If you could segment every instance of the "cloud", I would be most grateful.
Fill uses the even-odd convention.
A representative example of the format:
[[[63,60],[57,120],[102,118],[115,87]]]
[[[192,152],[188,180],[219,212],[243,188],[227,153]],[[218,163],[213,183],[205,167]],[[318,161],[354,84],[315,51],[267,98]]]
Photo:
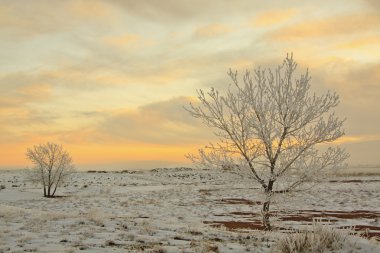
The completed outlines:
[[[340,61],[335,63],[331,63],[317,73],[324,79],[323,82],[327,84],[330,88],[334,88],[346,98],[351,101],[355,101],[356,105],[366,105],[364,104],[374,105],[380,95],[380,63],[360,63],[356,61]]]
[[[3,125],[9,129],[14,129],[16,130],[22,128],[26,129],[30,129],[37,125],[44,126],[51,124],[60,117],[56,113],[45,110],[38,110],[27,108],[12,108],[10,109],[4,109],[0,110],[0,115],[3,117],[0,121]]]
[[[367,36],[353,39],[349,41],[342,42],[336,45],[336,48],[339,49],[354,49],[363,50],[366,48],[379,47],[380,45],[380,35],[375,35],[371,36]]]
[[[130,54],[123,51],[116,50],[115,47],[109,48],[99,48],[93,45],[91,52],[84,57],[79,59],[72,59],[58,62],[58,60],[50,65],[45,64],[43,68],[16,72],[6,75],[13,76],[13,80],[9,84],[22,81],[26,86],[36,82],[49,84],[55,87],[61,87],[83,92],[91,90],[106,89],[117,86],[140,85],[169,85],[178,82],[184,78],[190,70],[181,59],[173,59],[151,55],[149,58],[142,55],[135,56],[134,52],[138,48],[144,47],[144,43],[137,40],[133,43]],[[6,85],[5,83],[0,74],[0,83]],[[122,41],[113,41],[112,43],[119,43],[122,47]],[[128,43],[124,46],[128,49]]]
[[[50,139],[77,146],[75,152],[90,161],[92,153],[101,155],[102,150],[111,158],[119,159],[136,156],[143,160],[144,148],[158,156],[153,158],[146,154],[146,159],[159,160],[159,149],[166,149],[165,154],[170,161],[169,152],[177,152],[176,147],[184,145],[199,146],[213,138],[210,129],[205,128],[199,121],[190,117],[183,108],[195,93],[195,89],[214,87],[224,91],[230,82],[226,74],[229,67],[241,71],[252,66],[275,67],[287,52],[294,51],[301,73],[307,66],[311,67],[312,87],[319,91],[328,88],[338,92],[342,101],[337,114],[347,117],[347,133],[351,136],[378,136],[380,120],[377,113],[379,90],[378,40],[379,30],[379,16],[374,11],[377,1],[359,0],[345,6],[344,0],[326,2],[322,6],[317,2],[291,0],[275,2],[246,0],[240,1],[200,1],[151,0],[143,1],[123,0],[91,1],[79,0],[57,1],[17,1],[5,0],[0,2],[0,59],[0,128],[10,143],[21,141],[38,143]],[[360,142],[346,139],[353,145]],[[112,152],[120,152],[113,158]],[[133,147],[139,148],[134,154]]]
[[[349,15],[334,16],[322,19],[301,21],[297,23],[280,28],[267,34],[268,37],[273,40],[290,41],[300,39],[316,39],[335,36],[357,34],[368,31],[375,31],[380,28],[380,18],[378,15],[368,14],[353,14]]]
[[[0,140],[0,144],[13,144],[17,143],[19,144],[29,142],[30,139],[36,140],[36,139],[40,140],[49,136],[48,133],[50,128],[54,128],[56,124],[60,117],[59,113],[46,110],[39,110],[28,108],[21,107],[19,108],[0,108],[0,129],[1,133]]]
[[[187,17],[192,15],[194,8],[193,8],[196,3],[187,2],[183,4],[179,4],[177,1],[171,0],[162,1],[158,2],[153,0],[144,1],[122,0],[113,0],[112,2],[124,8],[129,12],[142,17],[157,20],[171,19],[179,17]]]
[[[194,33],[196,37],[201,37],[199,38],[206,37],[213,37],[222,35],[230,33],[233,30],[229,26],[221,24],[211,24],[203,26],[202,26],[196,29]]]
[[[336,110],[341,117],[347,117],[345,124],[347,134],[351,136],[376,136],[380,135],[378,126],[380,125],[380,114],[377,113],[378,103],[378,99],[380,95],[380,63],[363,63],[352,60],[341,60],[328,63],[321,66],[317,69],[311,70],[312,78],[312,87],[323,87],[337,92],[340,96],[341,103]]]
[[[40,84],[35,84],[23,87],[19,89],[19,94],[23,96],[33,98],[34,100],[38,99],[39,100],[43,100],[48,98],[52,96],[52,88],[50,84],[42,83]]]
[[[112,11],[111,7],[108,5],[103,1],[92,0],[90,3],[88,1],[80,0],[76,0],[72,1],[68,1],[67,4],[67,10],[71,12],[74,15],[81,18],[93,18],[97,19],[101,17],[109,18],[114,14]]]
[[[181,22],[181,23],[188,22],[192,20],[197,20],[214,18],[220,18],[221,15],[228,16],[237,15],[243,12],[250,13],[254,9],[259,9],[264,8],[267,4],[262,1],[242,0],[244,1],[220,1],[216,0],[204,1],[200,0],[188,1],[164,0],[159,1],[153,0],[140,1],[128,0],[112,0],[109,1],[120,7],[124,8],[125,11],[132,15],[140,17],[144,19],[158,21],[166,23]],[[279,3],[278,6],[285,6],[286,4]]]
[[[28,75],[23,73],[13,73],[0,76],[0,93],[5,95],[0,96],[0,106],[4,108],[5,107],[19,107],[24,105],[27,103],[32,103],[38,101],[44,101],[49,100],[53,96],[52,92],[52,88],[51,84],[44,79],[32,78]]]
[[[333,142],[335,144],[339,144],[356,143],[362,143],[376,141],[380,141],[380,135],[346,135],[348,136],[344,136]]]
[[[371,9],[371,10],[379,12],[380,10],[380,2],[377,0],[364,0],[364,2],[366,2]]]
[[[98,126],[96,131],[99,131],[104,136],[108,136],[111,141],[131,141],[145,143],[153,143],[169,145],[179,144],[177,145],[200,143],[204,142],[205,137],[211,137],[210,131],[204,128],[197,120],[193,118],[182,108],[190,103],[193,99],[186,97],[178,97],[166,101],[158,102],[139,107],[135,110],[126,110],[119,112],[115,112],[110,115]]]
[[[279,10],[275,10],[265,11],[258,14],[255,18],[250,21],[251,25],[258,27],[268,26],[277,25],[285,22],[291,19],[297,14],[298,10],[296,9],[281,9]]]
[[[373,140],[375,141],[358,142],[354,142],[342,144],[342,146],[346,148],[350,155],[350,157],[348,161],[350,165],[355,164],[362,164],[369,165],[367,164],[376,165],[374,164],[379,165],[378,150],[380,145],[380,141],[378,140]]]
[[[126,46],[131,46],[136,47],[139,45],[141,45],[141,37],[137,35],[127,33],[120,36],[110,36],[105,38],[105,42],[113,46],[123,47]]]
[[[63,128],[62,119],[67,119],[64,110],[55,110],[57,104],[63,101],[59,99],[61,95],[56,92],[59,85],[56,80],[44,72],[42,73],[13,73],[0,76],[0,93],[4,95],[0,97],[0,123],[10,134],[14,139],[14,141],[28,138],[29,136],[33,136],[48,132],[58,128]]]
[[[36,71],[15,72],[2,75],[0,75],[0,90],[7,94],[7,96],[0,98],[0,101],[5,100],[13,101],[12,104],[19,104],[23,105],[29,102],[41,102],[50,99],[54,96],[54,92],[58,87],[62,87],[76,89],[83,89],[90,85],[93,90],[97,86],[89,84],[92,77],[79,69],[76,69],[68,67],[63,67],[59,69],[51,70],[44,69]]]
[[[114,21],[117,14],[114,9],[103,1],[78,1],[73,0],[67,1],[52,1],[47,4],[46,1],[38,0],[32,2],[28,1],[19,1],[5,0],[0,3],[0,31],[7,35],[28,37],[61,32],[66,32],[74,30],[84,25],[91,25],[99,27],[105,27]]]

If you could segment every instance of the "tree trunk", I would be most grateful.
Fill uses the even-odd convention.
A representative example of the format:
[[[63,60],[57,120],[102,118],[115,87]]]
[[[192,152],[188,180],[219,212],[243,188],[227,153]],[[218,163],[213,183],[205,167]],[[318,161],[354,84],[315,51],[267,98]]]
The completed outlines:
[[[268,198],[268,200],[264,202],[262,212],[262,222],[265,230],[271,230],[270,217],[269,208],[270,210],[270,201]]]
[[[52,186],[48,185],[48,192],[47,197],[51,197],[50,191],[51,193],[51,187]]]
[[[58,186],[59,185],[61,180],[62,180],[62,172],[64,171],[61,171],[60,174],[59,174],[55,184],[53,194],[52,195],[54,196]]]
[[[44,197],[46,197],[46,188],[44,184],[43,188],[44,192]]]
[[[269,209],[270,211],[270,206],[271,200],[270,202],[273,187],[274,181],[275,180],[269,180],[267,187],[265,189],[266,199],[264,203],[263,202],[262,215],[262,222],[265,230],[271,230],[272,228],[270,222],[270,214]]]
[[[57,183],[54,188],[52,195],[53,196],[54,196],[57,189],[58,183]]]

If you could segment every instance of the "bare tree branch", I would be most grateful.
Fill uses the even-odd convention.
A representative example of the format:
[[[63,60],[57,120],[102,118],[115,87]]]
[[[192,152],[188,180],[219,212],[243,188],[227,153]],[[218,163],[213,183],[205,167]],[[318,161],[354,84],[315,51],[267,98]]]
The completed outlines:
[[[62,145],[57,144],[49,142],[45,144],[36,145],[31,148],[28,148],[26,154],[27,158],[36,166],[32,170],[29,176],[30,180],[37,182],[42,184],[44,192],[44,197],[54,197],[57,187],[73,172],[74,168],[71,157],[68,152],[63,149]]]
[[[218,143],[209,145],[206,150],[200,150],[198,156],[192,155],[187,156],[199,166],[223,167],[223,164],[235,165],[239,164],[250,169],[255,180],[259,182],[267,196],[263,209],[264,216],[263,221],[264,225],[269,228],[269,212],[270,198],[274,193],[287,192],[299,189],[305,182],[316,181],[327,170],[337,168],[347,159],[348,155],[344,150],[337,148],[329,148],[322,153],[316,148],[316,144],[329,144],[344,135],[343,125],[344,121],[339,119],[332,111],[339,103],[339,96],[329,91],[321,96],[310,91],[310,82],[311,78],[308,70],[297,78],[294,77],[297,66],[292,54],[284,59],[283,63],[273,70],[257,68],[252,72],[247,70],[244,74],[241,83],[238,77],[238,71],[228,70],[228,76],[233,80],[225,95],[213,88],[206,93],[202,90],[197,90],[199,105],[190,104],[186,109],[193,117],[201,119],[207,126],[215,129],[215,133],[222,140]]]

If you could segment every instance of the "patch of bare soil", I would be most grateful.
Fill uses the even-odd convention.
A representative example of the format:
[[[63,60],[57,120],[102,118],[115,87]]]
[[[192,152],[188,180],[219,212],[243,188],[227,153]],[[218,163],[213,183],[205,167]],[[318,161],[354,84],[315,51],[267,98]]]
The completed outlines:
[[[70,196],[65,195],[55,195],[53,196],[45,196],[45,198],[66,198]]]
[[[349,180],[331,180],[327,182],[334,183],[338,182],[343,183],[365,183],[380,182],[380,180],[378,179],[360,180],[362,179],[353,179]]]
[[[241,198],[226,198],[216,201],[220,204],[237,204],[254,205],[260,205],[263,203],[259,201],[253,201]]]
[[[373,238],[377,240],[378,241],[380,241],[380,227],[376,226],[366,225],[356,225],[353,229],[356,231],[360,232],[361,236],[368,238]],[[342,228],[344,227],[339,227]]]
[[[300,210],[294,214],[282,215],[278,213],[274,214],[282,221],[291,221],[300,222],[301,224],[310,223],[316,218],[320,219],[325,222],[336,222],[340,219],[376,219],[380,217],[380,212],[364,210],[344,211],[331,211],[309,210]],[[264,229],[259,219],[259,214],[251,212],[230,212],[232,213],[220,214],[215,214],[215,216],[237,216],[243,218],[254,218],[259,220],[249,221],[204,221],[204,223],[214,227],[219,227],[223,226],[231,230],[239,230],[243,229],[247,230],[260,230]],[[362,236],[369,238],[375,238],[376,240],[380,240],[380,226],[360,225],[356,225],[354,229],[361,232]],[[241,199],[232,199],[233,203],[241,201]],[[231,199],[227,199],[229,204]],[[249,200],[243,200],[244,203]],[[285,228],[276,228],[282,230]]]
[[[199,192],[200,193],[204,195],[209,195],[207,196],[211,195],[211,192],[216,191],[218,191],[218,189],[200,189]]]
[[[202,223],[207,224],[208,224],[213,227],[219,227],[223,226],[230,230],[263,230],[264,228],[261,223],[260,221],[249,221],[251,222],[245,221],[205,221]]]
[[[380,216],[380,212],[364,210],[342,211],[330,211],[308,210],[299,210],[297,213],[280,217],[281,220],[292,221],[313,221],[314,218],[328,218],[329,221],[337,221],[335,220],[330,218],[349,219],[361,219],[365,218],[370,219],[379,218]]]
[[[259,217],[259,215],[258,213],[250,212],[245,212],[238,211],[234,212],[226,213],[214,214],[214,216],[222,216],[220,217],[224,216],[225,217],[238,216],[242,218],[250,218],[250,219]]]

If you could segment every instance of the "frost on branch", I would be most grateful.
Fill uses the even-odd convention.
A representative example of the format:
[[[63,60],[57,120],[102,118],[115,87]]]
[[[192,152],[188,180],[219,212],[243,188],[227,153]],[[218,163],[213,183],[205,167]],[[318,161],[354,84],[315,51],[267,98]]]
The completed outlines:
[[[287,56],[281,65],[274,69],[256,69],[252,72],[247,70],[239,81],[238,73],[230,70],[228,74],[231,79],[232,83],[226,93],[222,95],[218,90],[211,88],[208,92],[197,90],[199,105],[190,104],[187,109],[193,117],[201,119],[205,125],[214,129],[214,133],[219,138],[219,142],[210,145],[199,151],[198,155],[187,156],[199,166],[216,167],[228,166],[230,168],[246,169],[250,171],[254,178],[262,187],[265,193],[269,196],[264,204],[263,212],[269,212],[270,196],[274,193],[292,191],[302,186],[306,182],[313,182],[330,170],[338,168],[347,159],[348,155],[344,150],[336,146],[327,148],[322,151],[318,147],[326,145],[317,145],[331,143],[344,135],[343,126],[344,120],[339,119],[332,110],[339,104],[339,97],[336,93],[328,92],[322,95],[317,95],[310,91],[310,78],[308,70],[298,78],[293,77],[297,66],[292,56]],[[269,227],[269,215],[263,225]]]

